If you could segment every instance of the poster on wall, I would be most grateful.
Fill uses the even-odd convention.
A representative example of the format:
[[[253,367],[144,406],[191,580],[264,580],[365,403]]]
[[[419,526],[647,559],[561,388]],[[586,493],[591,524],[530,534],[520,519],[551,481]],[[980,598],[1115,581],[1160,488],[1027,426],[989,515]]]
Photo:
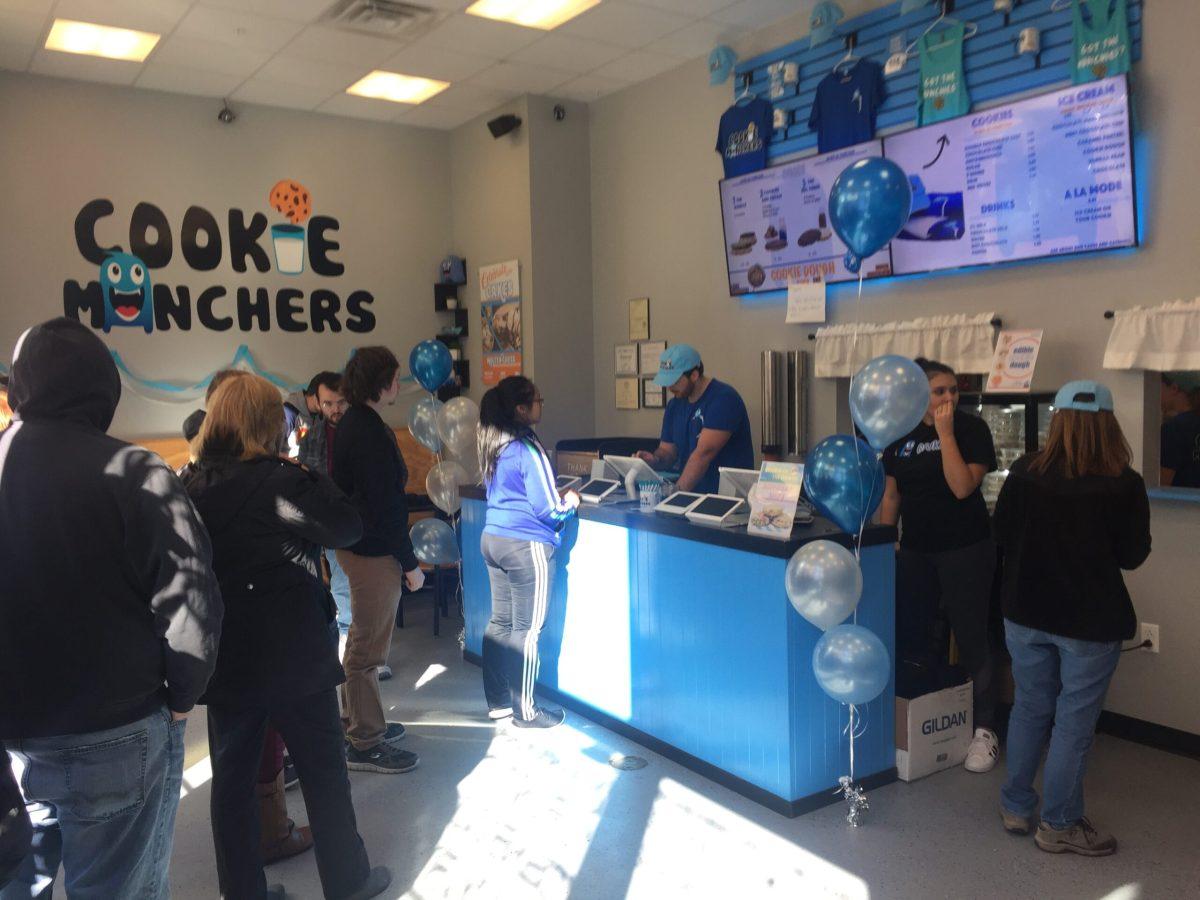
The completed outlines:
[[[885,155],[906,170],[914,192],[910,219],[891,246],[895,271],[900,274],[1131,246],[1136,243],[1134,191],[1127,86],[1123,76],[1035,97],[888,137],[884,142]]]
[[[1006,330],[1000,333],[995,349],[993,361],[985,388],[985,392],[1030,392],[1043,335],[1043,329]]]
[[[480,267],[479,278],[481,303],[483,364],[482,369],[482,383],[491,387],[506,377],[521,374],[523,353],[520,298],[519,262],[516,259]]]
[[[774,290],[785,290],[790,282],[833,282],[858,278],[843,265],[847,247],[833,231],[828,218],[829,192],[836,177],[856,160],[883,155],[883,143],[876,140],[829,153],[814,156],[722,181],[720,187],[730,294],[735,295]],[[891,275],[891,260],[886,248],[862,262],[864,278]]]

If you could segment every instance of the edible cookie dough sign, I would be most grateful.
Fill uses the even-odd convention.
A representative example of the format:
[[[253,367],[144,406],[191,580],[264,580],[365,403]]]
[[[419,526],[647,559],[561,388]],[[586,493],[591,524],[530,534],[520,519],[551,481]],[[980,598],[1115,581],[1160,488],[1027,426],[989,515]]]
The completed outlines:
[[[479,268],[481,305],[483,365],[482,380],[485,385],[495,385],[505,377],[521,374],[523,353],[518,259]]]
[[[191,331],[194,319],[203,329],[221,332],[237,326],[240,331],[329,332],[371,332],[377,322],[370,307],[375,297],[361,288],[346,293],[320,288],[307,293],[295,287],[270,288],[261,286],[159,282],[150,272],[166,267],[177,255],[196,273],[210,272],[218,267],[227,253],[234,272],[276,273],[289,276],[304,274],[307,265],[315,275],[333,279],[343,276],[346,266],[332,256],[341,247],[334,237],[340,225],[336,218],[312,214],[312,195],[303,184],[286,178],[273,185],[267,197],[271,208],[287,221],[269,225],[267,215],[255,211],[248,222],[242,209],[230,209],[222,224],[211,211],[197,205],[189,206],[181,219],[177,246],[170,219],[158,206],[140,201],[129,214],[129,252],[119,245],[101,247],[96,234],[102,220],[114,214],[115,206],[109,199],[92,199],[80,209],[73,225],[77,249],[84,260],[99,268],[98,280],[82,283],[69,279],[63,283],[64,315],[82,321],[86,312],[92,327],[108,332],[114,327]]]

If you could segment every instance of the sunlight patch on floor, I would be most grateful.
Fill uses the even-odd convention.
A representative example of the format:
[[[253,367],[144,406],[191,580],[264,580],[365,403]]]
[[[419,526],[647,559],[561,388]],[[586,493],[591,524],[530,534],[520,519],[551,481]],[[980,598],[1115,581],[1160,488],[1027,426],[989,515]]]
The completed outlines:
[[[211,780],[212,774],[211,761],[210,757],[206,756],[196,763],[184,770],[182,774],[183,781],[180,793],[180,799],[186,797],[191,790],[195,790]]]

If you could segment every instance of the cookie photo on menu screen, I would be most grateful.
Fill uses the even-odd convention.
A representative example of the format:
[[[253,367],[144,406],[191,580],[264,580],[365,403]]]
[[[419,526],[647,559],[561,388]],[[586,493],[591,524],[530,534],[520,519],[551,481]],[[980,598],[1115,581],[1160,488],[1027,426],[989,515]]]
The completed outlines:
[[[765,271],[761,266],[756,264],[749,269],[747,273],[747,277],[751,285],[756,288],[761,286],[765,281]]]

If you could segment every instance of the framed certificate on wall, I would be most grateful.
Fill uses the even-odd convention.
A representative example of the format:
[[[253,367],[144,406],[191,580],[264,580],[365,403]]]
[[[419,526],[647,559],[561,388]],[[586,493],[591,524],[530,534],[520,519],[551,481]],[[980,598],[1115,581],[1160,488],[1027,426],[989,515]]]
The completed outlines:
[[[643,407],[648,408],[661,408],[665,407],[665,399],[666,389],[661,387],[654,383],[653,379],[646,379],[642,381],[643,395]]]
[[[637,375],[639,358],[638,347],[635,343],[615,345],[615,374],[618,376]]]
[[[615,382],[615,394],[616,408],[622,410],[636,410],[640,408],[640,400],[639,379],[635,377],[616,377]]]
[[[652,376],[658,373],[661,355],[667,348],[667,341],[649,341],[639,344],[640,372],[644,375]]]
[[[649,319],[649,297],[629,299],[629,340],[634,341],[648,340],[650,336]]]

